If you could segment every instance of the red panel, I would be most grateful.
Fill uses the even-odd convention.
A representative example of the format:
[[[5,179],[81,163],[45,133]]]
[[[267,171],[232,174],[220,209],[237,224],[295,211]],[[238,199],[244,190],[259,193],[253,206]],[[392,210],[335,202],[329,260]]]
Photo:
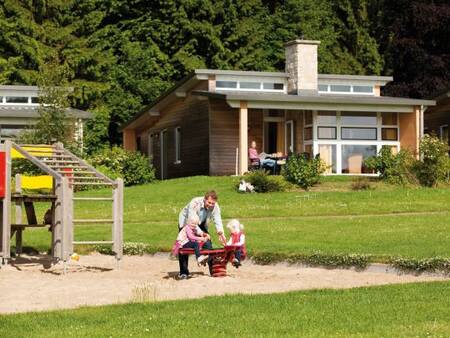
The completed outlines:
[[[4,152],[0,152],[0,198],[4,198],[5,197],[6,183],[6,153]]]

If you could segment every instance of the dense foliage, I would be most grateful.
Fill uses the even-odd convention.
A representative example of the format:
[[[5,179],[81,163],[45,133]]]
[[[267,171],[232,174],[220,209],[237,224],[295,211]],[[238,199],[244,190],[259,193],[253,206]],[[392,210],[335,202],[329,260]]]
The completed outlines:
[[[419,154],[420,152],[420,160],[415,163],[415,172],[420,183],[425,186],[434,187],[440,182],[449,180],[450,168],[450,162],[448,154],[449,146],[436,137],[434,136],[425,135],[420,142]]]
[[[322,160],[318,156],[314,158],[310,159],[303,154],[292,154],[287,160],[282,172],[283,175],[287,181],[297,185],[306,190],[318,183],[320,179],[320,175],[326,171],[326,167]]]
[[[124,181],[125,186],[137,185],[152,182],[155,178],[155,174],[154,169],[147,157],[138,152],[130,152],[118,147],[114,147],[111,149],[107,148],[94,155],[90,158],[90,162],[100,171],[112,178],[122,177]]]
[[[243,179],[254,187],[254,191],[262,193],[283,191],[287,188],[287,184],[281,176],[277,175],[270,175],[269,172],[263,169],[257,169],[259,170],[252,171],[243,176]]]
[[[449,31],[450,5],[444,0],[389,1],[385,0],[274,0],[157,0],[153,1],[135,0],[2,0],[0,4],[0,84],[20,84],[37,85],[40,69],[55,58],[66,68],[69,84],[75,88],[71,98],[71,106],[92,111],[95,117],[89,124],[85,134],[88,151],[95,151],[99,146],[120,143],[119,126],[193,69],[198,68],[261,70],[271,71],[284,69],[284,43],[296,37],[321,40],[319,51],[319,71],[325,73],[377,74],[394,75],[396,82],[386,88],[386,93],[425,97],[450,85],[449,72]]]
[[[404,185],[411,183],[416,183],[416,178],[412,170],[415,160],[412,154],[407,150],[402,150],[396,154],[393,154],[390,147],[382,147],[382,148],[377,156],[371,157],[365,160],[365,165],[370,169],[380,174],[380,177],[390,183]]]
[[[376,171],[380,174],[380,177],[390,183],[397,184],[417,183],[427,187],[434,187],[440,182],[449,182],[450,178],[450,159],[448,155],[449,146],[434,136],[426,135],[421,140],[419,150],[419,159],[415,159],[413,155],[407,150],[403,150],[394,155],[389,147],[383,147],[377,156],[369,158],[365,161],[367,167]]]

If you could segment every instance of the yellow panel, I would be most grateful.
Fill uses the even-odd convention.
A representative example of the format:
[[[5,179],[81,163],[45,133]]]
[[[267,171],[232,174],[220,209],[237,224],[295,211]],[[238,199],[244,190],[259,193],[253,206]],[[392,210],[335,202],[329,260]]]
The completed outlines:
[[[52,189],[53,185],[53,180],[51,176],[45,175],[41,175],[43,176],[21,176],[22,184],[22,188],[25,189]]]
[[[51,148],[45,147],[41,147],[37,146],[35,147],[28,146],[22,148],[33,155],[46,156],[52,156],[52,152]],[[25,158],[19,152],[14,149],[12,149],[11,152],[11,156],[13,159],[16,158]],[[34,155],[33,153],[34,151]]]

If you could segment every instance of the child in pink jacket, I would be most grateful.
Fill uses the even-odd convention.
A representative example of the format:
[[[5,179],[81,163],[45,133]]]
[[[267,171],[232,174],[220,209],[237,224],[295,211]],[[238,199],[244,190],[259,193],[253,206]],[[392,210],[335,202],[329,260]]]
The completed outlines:
[[[207,241],[209,237],[209,235],[201,231],[198,225],[199,223],[199,218],[196,214],[192,214],[194,215],[189,216],[185,225],[179,232],[176,240],[174,252],[178,251],[177,248],[193,248],[195,253],[196,258],[199,265],[205,261],[208,257],[208,256],[200,254],[200,243],[203,243]]]

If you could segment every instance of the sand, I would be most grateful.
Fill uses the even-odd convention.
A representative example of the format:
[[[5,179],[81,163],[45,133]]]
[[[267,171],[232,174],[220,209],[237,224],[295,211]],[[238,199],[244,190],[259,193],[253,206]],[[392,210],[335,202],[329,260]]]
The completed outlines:
[[[228,267],[229,276],[221,278],[210,278],[205,267],[197,267],[191,257],[190,268],[193,278],[181,281],[175,279],[178,273],[178,261],[170,260],[166,254],[159,254],[152,256],[125,256],[117,270],[114,257],[96,254],[79,257],[79,262],[71,261],[65,275],[62,264],[50,266],[49,256],[23,256],[0,269],[0,314],[75,308],[82,306],[92,306],[139,301],[157,301],[239,293],[247,294],[270,293],[323,288],[348,288],[399,283],[420,282],[450,279],[440,275],[425,275],[399,274],[393,271],[386,271],[386,267],[375,265],[368,269],[360,272],[349,269],[328,269],[282,264],[266,266],[256,265],[246,260],[241,268]]]

